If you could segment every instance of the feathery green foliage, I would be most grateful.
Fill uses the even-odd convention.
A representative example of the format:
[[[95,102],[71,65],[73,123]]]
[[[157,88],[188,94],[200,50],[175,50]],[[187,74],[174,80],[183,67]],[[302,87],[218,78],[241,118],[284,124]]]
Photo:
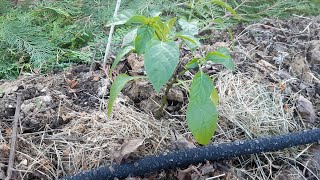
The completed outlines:
[[[107,42],[108,29],[105,25],[109,18],[113,16],[113,12],[115,7],[115,1],[111,0],[102,1],[80,0],[40,1],[20,1],[19,5],[15,6],[8,0],[0,0],[0,78],[8,78],[17,76],[20,71],[36,71],[47,72],[53,69],[66,67],[71,63],[87,63],[94,56],[96,61],[100,61],[103,57],[104,49]],[[163,17],[168,20],[172,17],[184,17],[187,19],[198,19],[200,28],[226,15],[225,9],[209,0],[189,0],[185,1],[173,0],[145,0],[143,4],[140,0],[122,0],[121,9],[132,9],[143,15],[153,15],[161,12]],[[231,7],[236,9],[237,13],[241,16],[241,20],[247,22],[256,21],[264,17],[278,18],[287,17],[292,14],[313,15],[319,15],[320,0],[225,0]],[[122,39],[133,27],[130,25],[116,27],[112,41],[113,45],[111,50],[114,51],[122,45]],[[233,16],[227,16],[223,19],[223,23],[219,23],[212,28],[225,29],[238,22]]]

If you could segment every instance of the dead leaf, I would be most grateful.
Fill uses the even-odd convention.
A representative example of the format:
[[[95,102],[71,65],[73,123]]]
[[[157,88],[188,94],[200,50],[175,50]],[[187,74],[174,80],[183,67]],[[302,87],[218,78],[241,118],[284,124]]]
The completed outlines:
[[[202,175],[206,175],[215,171],[215,170],[212,164],[208,161],[205,162],[207,163],[200,168]]]
[[[193,144],[193,143],[189,141],[181,135],[175,130],[176,131],[171,131],[171,141],[173,145],[173,148],[178,150],[185,149],[189,149],[197,147]]]
[[[316,115],[315,110],[311,102],[312,101],[310,101],[302,96],[301,95],[298,99],[297,104],[297,109],[302,118],[312,123],[315,122],[316,118]]]
[[[196,179],[195,177],[201,178],[202,176],[200,172],[198,171],[198,167],[194,166],[195,165],[190,165],[187,169],[183,170],[178,170],[178,179],[181,180],[189,180]]]
[[[129,155],[137,150],[143,143],[145,139],[132,139],[125,143],[113,153],[113,156],[115,160],[117,163],[121,163],[122,160],[128,158]]]
[[[27,159],[23,159],[19,164],[19,165],[26,166],[28,165],[28,163]]]
[[[73,89],[77,86],[79,82],[76,80],[71,80],[67,78],[66,77],[66,81],[71,89]]]
[[[10,128],[5,128],[5,132],[6,136],[11,136],[12,134],[12,129]]]
[[[132,75],[139,75],[137,74],[141,73],[142,68],[143,70],[144,63],[142,59],[138,57],[137,56],[136,54],[132,53],[127,57],[128,64],[130,65],[130,66],[133,72],[132,71]]]
[[[95,74],[92,80],[97,82],[98,81],[100,80],[100,76],[96,75]]]

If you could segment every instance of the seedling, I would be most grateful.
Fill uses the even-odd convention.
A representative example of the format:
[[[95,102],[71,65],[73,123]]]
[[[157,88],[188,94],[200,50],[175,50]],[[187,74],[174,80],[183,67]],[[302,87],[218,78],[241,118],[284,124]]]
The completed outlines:
[[[133,11],[125,11],[110,22],[109,25],[113,24],[118,25],[126,23],[136,24],[137,28],[134,29],[125,36],[123,45],[126,45],[117,55],[110,72],[114,69],[121,59],[123,57],[130,52],[134,52],[141,56],[143,54],[144,62],[144,67],[146,72],[146,76],[132,77],[125,74],[121,74],[116,77],[111,87],[110,98],[108,105],[108,115],[110,116],[113,104],[118,94],[124,87],[127,82],[141,78],[145,78],[149,80],[157,93],[163,88],[165,88],[160,107],[155,116],[159,118],[167,102],[167,94],[174,84],[178,82],[179,75],[183,75],[187,71],[193,68],[197,68],[198,72],[194,75],[189,93],[189,104],[187,108],[186,117],[188,126],[196,140],[201,144],[208,144],[215,131],[217,125],[218,115],[217,109],[219,98],[218,92],[214,86],[213,79],[200,68],[209,61],[223,65],[230,70],[234,70],[235,66],[230,55],[228,50],[224,47],[220,47],[201,58],[193,58],[186,64],[183,71],[178,72],[180,50],[183,45],[187,45],[191,49],[195,49],[201,45],[197,38],[194,36],[198,34],[197,21],[188,21],[184,19],[179,19],[179,23],[181,31],[177,32],[173,29],[176,22],[177,18],[173,18],[167,21],[163,22],[159,16],[149,17],[138,15],[133,15]],[[180,39],[180,46],[176,43],[175,39]]]

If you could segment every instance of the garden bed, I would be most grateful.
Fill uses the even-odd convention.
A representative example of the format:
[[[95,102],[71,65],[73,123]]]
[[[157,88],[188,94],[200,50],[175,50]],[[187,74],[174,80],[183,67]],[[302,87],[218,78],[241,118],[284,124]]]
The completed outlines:
[[[184,116],[188,102],[186,90],[175,86],[169,96],[169,103],[162,119],[155,119],[151,114],[159,106],[160,96],[153,91],[150,84],[142,80],[129,83],[117,100],[111,118],[106,117],[106,109],[111,81],[97,64],[92,70],[89,66],[81,65],[72,67],[68,71],[46,75],[24,74],[16,81],[0,81],[0,129],[0,180],[6,172],[10,148],[9,143],[11,138],[13,117],[15,110],[17,93],[22,93],[22,103],[13,179],[54,179],[101,166],[122,162],[130,162],[148,155],[154,155],[176,150],[198,146],[187,127]],[[208,65],[202,69],[214,77],[220,97],[219,108],[219,124],[211,143],[229,142],[283,134],[319,127],[320,95],[320,17],[301,17],[297,16],[288,20],[264,20],[259,23],[248,25],[239,25],[233,28],[234,48],[227,32],[216,31],[204,32],[210,37],[203,47],[208,53],[220,45],[230,49],[237,66],[236,72],[227,71],[217,65]],[[223,179],[296,179],[307,178],[320,179],[320,149],[318,144],[312,144],[270,153],[240,157],[229,160],[191,165],[182,169],[175,169],[148,174],[144,177],[151,179],[190,179],[212,177]],[[133,54],[127,57],[127,61],[122,61],[114,73],[139,74],[144,64]],[[189,52],[185,48],[181,59],[189,60]],[[182,77],[189,80],[194,75],[191,71]]]

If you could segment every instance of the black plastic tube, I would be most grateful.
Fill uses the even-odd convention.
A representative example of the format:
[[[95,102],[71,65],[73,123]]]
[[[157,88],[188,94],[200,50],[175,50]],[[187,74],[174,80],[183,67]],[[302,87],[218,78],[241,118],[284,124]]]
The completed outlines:
[[[117,164],[107,167],[101,167],[93,170],[81,172],[73,176],[62,178],[68,180],[102,180],[113,179],[116,177],[121,179],[130,176],[128,175],[137,176],[142,176],[147,173],[168,169],[187,166],[191,164],[195,164],[203,162],[206,160],[211,160],[209,161],[228,159],[234,157],[258,153],[276,151],[295,146],[300,145],[318,142],[320,139],[320,129],[315,129],[302,132],[291,133],[286,135],[277,136],[244,141],[238,141],[230,143],[215,144],[202,147],[178,151],[156,156],[152,156],[146,157],[133,163],[123,164]]]

